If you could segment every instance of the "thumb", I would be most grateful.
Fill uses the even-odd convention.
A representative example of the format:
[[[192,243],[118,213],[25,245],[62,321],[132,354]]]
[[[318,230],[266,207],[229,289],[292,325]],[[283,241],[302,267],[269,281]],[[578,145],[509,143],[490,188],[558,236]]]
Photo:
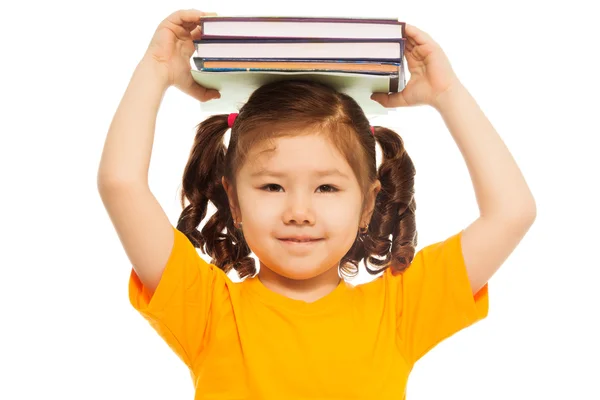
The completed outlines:
[[[219,91],[215,89],[209,89],[205,88],[196,82],[193,78],[190,71],[190,75],[186,82],[185,86],[181,88],[182,91],[192,97],[201,102],[206,102],[210,100],[217,99],[221,97]]]
[[[387,108],[400,107],[404,107],[408,106],[408,105],[403,95],[403,92],[396,92],[394,93],[373,93],[370,98],[375,101],[379,103],[384,107]]]

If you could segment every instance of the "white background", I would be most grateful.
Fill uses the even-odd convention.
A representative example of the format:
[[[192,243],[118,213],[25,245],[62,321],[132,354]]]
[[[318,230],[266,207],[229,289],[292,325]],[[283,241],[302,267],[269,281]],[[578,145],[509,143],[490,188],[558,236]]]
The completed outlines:
[[[135,67],[160,21],[176,9],[191,8],[231,15],[392,16],[421,28],[442,45],[461,81],[473,95],[515,157],[537,200],[538,218],[526,237],[490,282],[490,312],[488,318],[442,342],[417,364],[408,383],[408,399],[600,399],[596,382],[599,372],[598,251],[598,198],[599,71],[597,14],[592,12],[592,2],[504,1],[371,1],[365,4],[340,1],[261,2],[217,1],[23,2],[0,6],[0,150],[1,198],[0,307],[0,399],[106,399],[110,398],[193,399],[193,389],[187,369],[128,302],[127,285],[131,267],[97,193],[96,174],[106,132]],[[460,231],[479,215],[467,168],[439,113],[426,106],[400,109],[370,122],[397,130],[417,168],[416,185],[419,249]],[[150,187],[174,225],[181,211],[178,201],[181,177],[196,126],[207,115],[200,115],[198,101],[170,87],[159,110],[150,174]]]

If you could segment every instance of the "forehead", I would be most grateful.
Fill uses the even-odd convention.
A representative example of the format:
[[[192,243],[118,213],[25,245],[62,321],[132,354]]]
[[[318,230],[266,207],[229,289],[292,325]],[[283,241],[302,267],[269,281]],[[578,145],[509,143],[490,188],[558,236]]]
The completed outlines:
[[[250,151],[242,169],[249,174],[253,174],[263,170],[268,170],[286,173],[296,173],[309,172],[317,170],[338,169],[341,173],[351,174],[351,169],[345,158],[333,144],[324,135],[309,134],[276,138],[257,145]]]

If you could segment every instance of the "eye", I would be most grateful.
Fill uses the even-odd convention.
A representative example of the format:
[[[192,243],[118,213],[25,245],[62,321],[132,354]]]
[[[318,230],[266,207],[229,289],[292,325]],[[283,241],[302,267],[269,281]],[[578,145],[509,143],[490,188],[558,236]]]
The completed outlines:
[[[276,190],[282,187],[281,186],[276,184],[268,184],[263,186],[259,189],[269,192],[277,192],[280,190]],[[322,192],[327,193],[332,193],[337,192],[340,190],[335,187],[330,185],[322,185],[318,188],[322,188],[326,189]],[[273,189],[275,190],[270,190]]]
[[[327,188],[329,189],[325,190],[326,194],[327,192],[331,193],[339,191],[338,189],[333,186],[329,185],[321,185],[320,188]]]
[[[261,190],[264,190],[268,192],[273,192],[273,190],[268,190],[268,188],[273,188],[273,187],[277,188],[281,188],[281,186],[276,184],[268,184],[261,187]]]

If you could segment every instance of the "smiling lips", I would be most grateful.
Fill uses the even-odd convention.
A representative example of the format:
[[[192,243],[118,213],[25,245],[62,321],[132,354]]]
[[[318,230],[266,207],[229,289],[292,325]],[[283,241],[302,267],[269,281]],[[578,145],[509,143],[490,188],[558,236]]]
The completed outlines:
[[[298,255],[304,255],[312,253],[324,239],[322,238],[298,237],[291,237],[287,238],[282,238],[278,239],[281,244],[283,248],[292,253]]]
[[[279,240],[286,242],[299,243],[308,243],[315,242],[321,240],[321,238],[315,238],[303,236],[297,236],[299,237],[280,238]]]

